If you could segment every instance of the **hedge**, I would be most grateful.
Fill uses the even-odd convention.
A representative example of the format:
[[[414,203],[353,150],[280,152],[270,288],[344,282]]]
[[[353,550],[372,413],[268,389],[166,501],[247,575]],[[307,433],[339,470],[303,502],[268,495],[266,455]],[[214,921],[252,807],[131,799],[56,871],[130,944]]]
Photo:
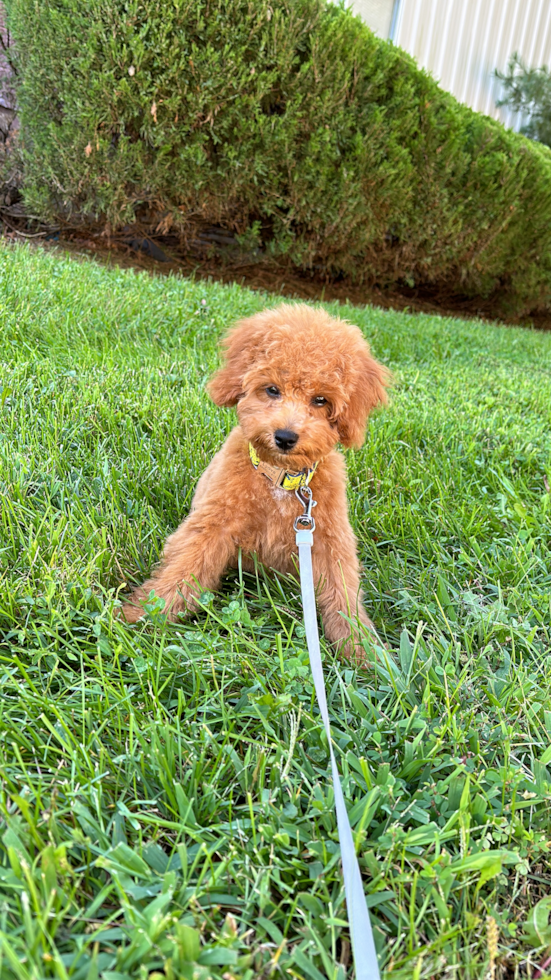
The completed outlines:
[[[438,284],[465,295],[495,296],[497,310],[527,312],[551,305],[551,151],[458,103],[400,49],[375,37],[353,13],[325,0],[57,0],[6,0],[8,22],[15,40],[25,200],[31,214],[73,222],[99,220],[115,230],[138,219],[161,231],[190,236],[199,221],[223,226],[262,246],[274,260],[381,284],[397,281]]]

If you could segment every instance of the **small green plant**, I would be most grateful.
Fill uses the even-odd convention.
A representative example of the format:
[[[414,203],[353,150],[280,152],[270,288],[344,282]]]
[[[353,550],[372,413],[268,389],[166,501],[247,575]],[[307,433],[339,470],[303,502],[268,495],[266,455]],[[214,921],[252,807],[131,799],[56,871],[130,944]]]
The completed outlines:
[[[506,92],[496,104],[500,106],[506,106],[514,112],[521,113],[523,117],[528,117],[528,121],[522,125],[521,130],[525,135],[546,145],[551,147],[551,73],[548,67],[528,68],[518,54],[514,54],[509,63],[507,71],[503,74],[496,70],[496,75],[501,81]]]

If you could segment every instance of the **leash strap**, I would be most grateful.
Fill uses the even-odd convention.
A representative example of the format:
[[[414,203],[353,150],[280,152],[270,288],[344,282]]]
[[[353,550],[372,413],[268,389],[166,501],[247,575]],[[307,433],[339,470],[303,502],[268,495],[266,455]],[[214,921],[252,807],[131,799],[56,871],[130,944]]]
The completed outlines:
[[[380,976],[373,935],[351,829],[344,799],[337,765],[332,745],[330,724],[319,641],[311,552],[313,544],[313,529],[315,525],[310,513],[313,502],[309,488],[304,488],[296,494],[305,508],[305,515],[295,521],[296,541],[298,547],[301,589],[306,637],[313,679],[318,702],[329,745],[341,857],[352,948],[357,980],[380,980]],[[305,489],[309,490],[309,506],[305,502],[303,495]],[[311,524],[308,529],[303,528],[308,520]]]

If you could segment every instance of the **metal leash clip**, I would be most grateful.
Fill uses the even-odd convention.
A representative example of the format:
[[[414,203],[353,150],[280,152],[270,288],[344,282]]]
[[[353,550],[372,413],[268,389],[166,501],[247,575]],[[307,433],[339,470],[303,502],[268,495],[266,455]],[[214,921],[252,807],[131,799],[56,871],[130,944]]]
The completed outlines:
[[[300,530],[306,530],[315,531],[315,521],[311,514],[312,508],[316,506],[317,502],[313,498],[311,487],[305,486],[295,489],[295,495],[302,505],[304,509],[304,513],[296,518],[293,525],[296,532]]]

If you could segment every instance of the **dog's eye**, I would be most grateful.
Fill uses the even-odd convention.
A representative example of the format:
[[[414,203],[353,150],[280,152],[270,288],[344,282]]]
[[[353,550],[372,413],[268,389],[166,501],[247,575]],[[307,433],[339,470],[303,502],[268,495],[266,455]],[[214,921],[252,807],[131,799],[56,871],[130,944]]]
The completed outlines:
[[[320,395],[321,396],[315,396],[312,400],[312,404],[317,407],[320,407],[326,404],[327,404],[327,399],[324,397]]]
[[[279,388],[274,385],[266,387],[265,391],[268,396],[272,398],[277,398],[281,395]]]

